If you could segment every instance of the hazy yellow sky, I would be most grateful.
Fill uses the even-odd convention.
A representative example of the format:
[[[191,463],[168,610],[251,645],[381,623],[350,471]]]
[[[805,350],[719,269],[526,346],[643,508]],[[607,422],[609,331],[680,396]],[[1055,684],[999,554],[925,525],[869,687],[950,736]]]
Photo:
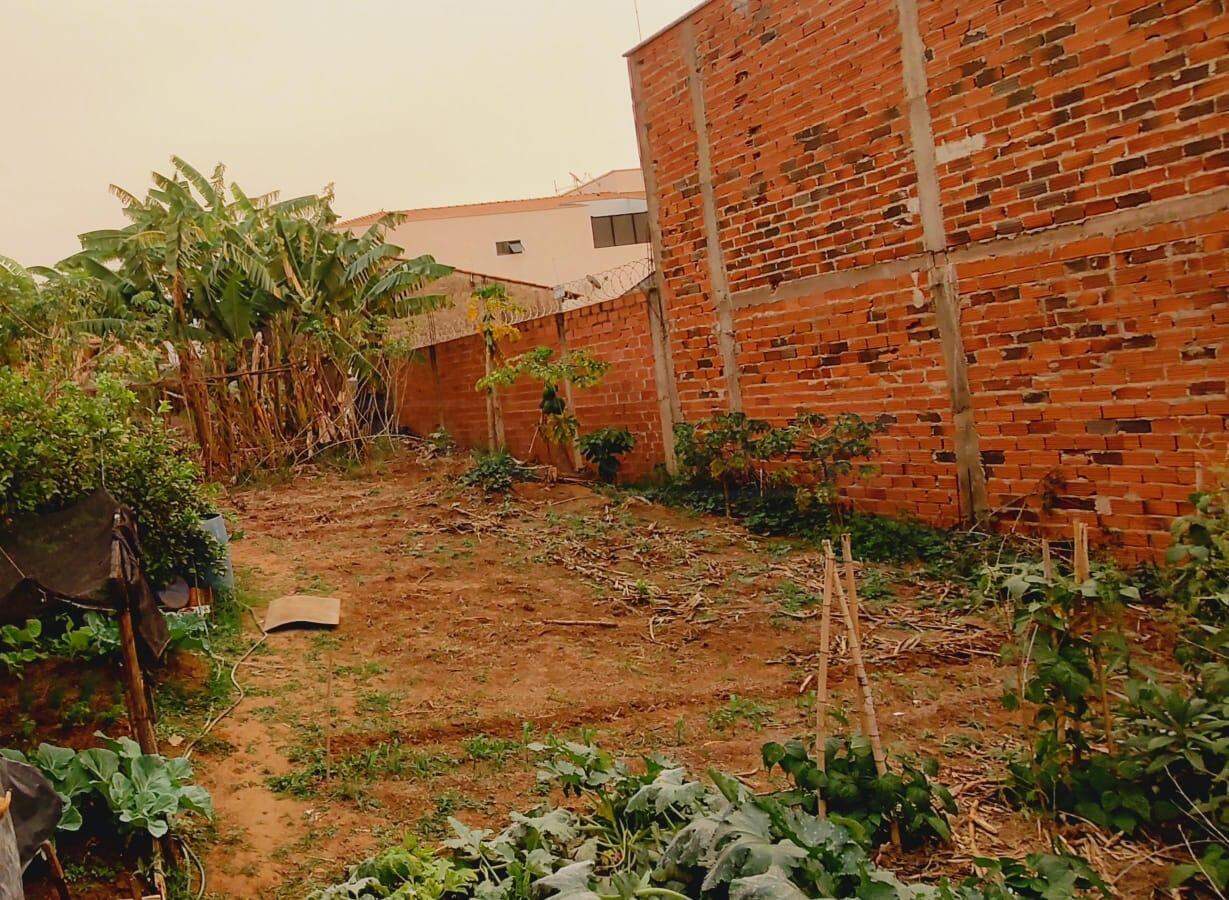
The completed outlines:
[[[548,194],[567,186],[570,172],[593,174],[638,163],[623,53],[638,41],[632,0],[0,0],[0,79],[4,127],[0,133],[0,252],[28,264],[49,264],[75,250],[81,231],[121,224],[117,202],[106,190],[112,181],[143,194],[151,169],[165,170],[173,153],[206,170],[219,160],[250,194],[279,187],[287,197],[335,182],[338,212],[353,216],[376,210]],[[690,9],[698,0],[638,0],[645,36]]]

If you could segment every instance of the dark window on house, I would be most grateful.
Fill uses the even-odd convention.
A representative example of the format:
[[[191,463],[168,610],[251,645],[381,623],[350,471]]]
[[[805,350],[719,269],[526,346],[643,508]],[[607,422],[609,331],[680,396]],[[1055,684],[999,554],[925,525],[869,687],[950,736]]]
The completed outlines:
[[[513,240],[509,241],[500,241],[496,242],[497,255],[509,255],[524,254],[524,249],[522,241],[518,240]]]
[[[650,239],[647,212],[592,217],[591,221],[595,248],[600,248],[648,243]]]

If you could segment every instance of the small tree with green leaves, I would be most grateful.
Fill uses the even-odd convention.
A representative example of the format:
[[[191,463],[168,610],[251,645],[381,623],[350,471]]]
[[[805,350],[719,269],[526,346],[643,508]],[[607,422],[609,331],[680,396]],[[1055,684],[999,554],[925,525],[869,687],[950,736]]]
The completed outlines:
[[[476,389],[490,392],[508,388],[525,376],[543,385],[539,406],[541,417],[539,429],[550,453],[550,446],[567,447],[575,441],[579,430],[579,421],[568,407],[565,395],[565,385],[586,388],[597,385],[610,369],[610,364],[595,357],[586,350],[573,350],[556,357],[553,348],[540,346],[508,360],[498,368],[492,370],[477,382]]]
[[[636,439],[628,429],[620,427],[605,427],[579,437],[577,443],[582,456],[588,462],[594,466],[599,477],[607,483],[614,483],[621,465],[620,457],[634,448]]]
[[[488,440],[489,448],[492,452],[503,449],[505,443],[499,399],[494,384],[482,384],[486,380],[491,379],[501,358],[500,341],[517,338],[520,334],[514,322],[525,312],[508,294],[506,287],[500,283],[491,283],[475,289],[471,295],[466,315],[483,341],[484,361],[484,375],[475,388],[486,392]]]

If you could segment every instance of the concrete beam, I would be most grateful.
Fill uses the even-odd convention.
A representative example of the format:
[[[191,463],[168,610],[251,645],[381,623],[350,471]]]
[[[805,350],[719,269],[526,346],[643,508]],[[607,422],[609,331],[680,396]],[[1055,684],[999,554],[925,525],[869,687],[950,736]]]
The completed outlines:
[[[704,94],[704,85],[698,55],[694,23],[688,19],[682,24],[680,32],[692,109],[698,156],[697,172],[701,191],[705,240],[711,291],[717,314],[716,333],[726,387],[728,408],[732,411],[741,411],[743,407],[730,293],[716,210],[709,130]]]
[[[653,369],[662,433],[664,462],[671,475],[678,471],[674,445],[674,426],[682,417],[670,339],[670,326],[662,261],[663,245],[661,232],[659,198],[655,164],[644,111],[644,87],[639,65],[629,55],[628,66],[639,155],[646,189],[646,198],[654,267],[653,286],[647,292],[647,309],[653,356]]]
[[[1199,194],[1167,199],[1143,206],[1114,211],[1077,222],[969,244],[947,251],[947,261],[956,265],[994,258],[1010,258],[1058,248],[1071,243],[1093,237],[1108,237],[1162,224],[1190,221],[1229,210],[1229,187]],[[892,279],[928,269],[934,264],[929,252],[882,263],[845,269],[782,283],[776,287],[753,288],[732,294],[732,305],[735,310],[771,304],[786,300],[818,296],[830,291],[856,287],[873,282]]]
[[[970,520],[980,518],[988,509],[985,475],[980,458],[979,442],[960,326],[960,298],[954,267],[946,259],[947,237],[943,218],[937,167],[937,155],[928,101],[925,50],[920,31],[916,0],[897,0],[901,38],[901,56],[912,151],[916,170],[920,217],[923,228],[923,245],[928,257],[927,275],[948,383],[954,426],[954,441],[960,509],[963,517]]]

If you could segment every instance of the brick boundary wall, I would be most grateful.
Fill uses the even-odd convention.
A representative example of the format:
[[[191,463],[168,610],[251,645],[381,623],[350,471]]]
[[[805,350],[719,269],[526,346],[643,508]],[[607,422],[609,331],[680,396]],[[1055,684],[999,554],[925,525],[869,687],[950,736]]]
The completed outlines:
[[[666,458],[650,316],[657,292],[634,292],[607,301],[520,322],[520,338],[504,343],[499,350],[507,357],[541,346],[572,350],[583,349],[612,364],[609,373],[593,388],[572,390],[570,401],[585,433],[606,426],[628,428],[637,439],[634,450],[622,458],[621,480],[641,480]],[[474,386],[485,370],[482,337],[472,335],[426,347],[400,374],[397,401],[400,425],[424,436],[442,425],[463,448],[488,446],[486,399]],[[499,412],[508,449],[519,458],[547,462],[546,446],[534,436],[539,419],[540,384],[523,378],[508,390],[500,392]],[[565,469],[577,462],[555,451],[553,462]]]
[[[879,442],[880,475],[849,490],[862,507],[947,524],[987,511],[1053,536],[1067,535],[1072,516],[1084,518],[1127,559],[1153,555],[1166,544],[1170,519],[1183,511],[1200,469],[1224,461],[1229,398],[1229,11],[1221,0],[712,0],[627,54],[659,279],[660,358],[653,361],[664,423],[732,409],[780,422],[801,408],[887,416],[892,425]]]

